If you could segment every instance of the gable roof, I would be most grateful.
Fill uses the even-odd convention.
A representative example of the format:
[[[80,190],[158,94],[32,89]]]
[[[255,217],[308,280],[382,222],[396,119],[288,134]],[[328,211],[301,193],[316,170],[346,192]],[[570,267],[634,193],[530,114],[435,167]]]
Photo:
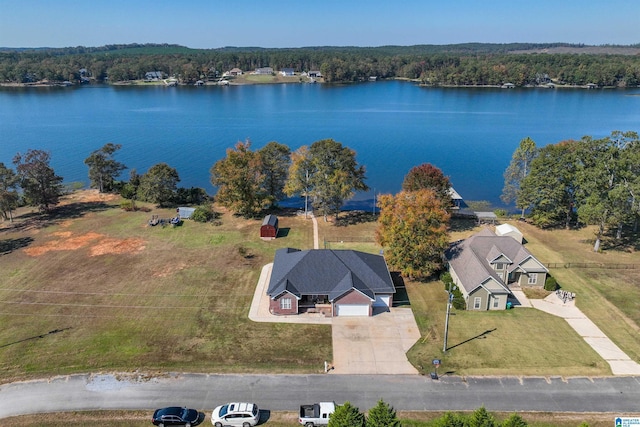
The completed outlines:
[[[303,295],[328,295],[330,302],[354,288],[374,301],[378,293],[386,294],[395,293],[395,288],[383,256],[350,250],[329,250],[325,249],[301,250],[290,248],[285,248],[277,250],[267,293],[272,299],[286,291],[299,297]]]
[[[263,221],[262,226],[269,225],[275,227],[277,227],[278,223],[278,219],[276,215],[270,214],[268,215],[266,215]]]
[[[506,285],[497,272],[492,268],[491,263],[495,261],[508,263],[507,268],[508,273],[518,270],[528,273],[533,272],[549,272],[521,243],[508,236],[498,236],[486,227],[483,230],[467,239],[453,243],[445,253],[445,257],[456,273],[467,293],[472,292],[489,278],[493,278],[508,291]],[[537,267],[523,266],[530,258],[536,260]]]

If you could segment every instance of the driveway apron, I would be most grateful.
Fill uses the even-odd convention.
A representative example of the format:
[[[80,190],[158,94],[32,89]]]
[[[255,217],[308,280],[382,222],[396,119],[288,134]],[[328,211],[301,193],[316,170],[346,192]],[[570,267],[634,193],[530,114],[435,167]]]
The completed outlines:
[[[411,310],[407,308],[392,308],[390,312],[383,312],[370,317],[336,317],[332,319],[332,338],[334,359],[329,373],[340,374],[418,374],[417,370],[407,360],[406,353],[421,336]]]

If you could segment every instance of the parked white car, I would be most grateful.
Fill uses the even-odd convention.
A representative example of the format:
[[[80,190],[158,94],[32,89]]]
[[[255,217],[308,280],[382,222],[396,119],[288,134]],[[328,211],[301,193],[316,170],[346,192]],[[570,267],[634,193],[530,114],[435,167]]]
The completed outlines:
[[[241,403],[235,402],[219,406],[214,409],[211,416],[211,422],[216,427],[236,426],[241,427],[249,427],[257,425],[260,419],[260,413],[256,404],[252,403]]]

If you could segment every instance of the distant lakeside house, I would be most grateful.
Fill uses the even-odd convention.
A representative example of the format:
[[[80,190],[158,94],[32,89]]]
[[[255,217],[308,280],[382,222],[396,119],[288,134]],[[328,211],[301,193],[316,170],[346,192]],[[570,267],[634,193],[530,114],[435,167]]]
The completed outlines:
[[[453,243],[446,252],[445,256],[453,282],[460,290],[466,302],[466,309],[471,310],[504,310],[511,292],[510,287],[515,286],[543,286],[545,282],[548,272],[547,268],[528,251],[518,239],[517,235],[511,236],[507,235],[499,236],[485,227],[482,231],[466,239]]]
[[[150,72],[146,72],[145,75],[145,80],[148,81],[158,81],[163,79],[165,74],[161,71],[152,71]]]
[[[271,75],[275,72],[274,71],[272,67],[259,67],[261,68],[256,68],[253,74],[258,75]]]
[[[392,304],[395,288],[385,260],[382,256],[351,250],[330,250],[326,249],[300,250],[292,248],[284,248],[276,251],[267,294],[270,299],[270,313],[278,315],[294,315],[307,312],[319,312],[329,317],[338,316],[373,316],[374,308],[388,311]]]
[[[282,68],[279,73],[283,76],[287,77],[288,76],[294,76],[295,74],[294,69],[292,68]]]

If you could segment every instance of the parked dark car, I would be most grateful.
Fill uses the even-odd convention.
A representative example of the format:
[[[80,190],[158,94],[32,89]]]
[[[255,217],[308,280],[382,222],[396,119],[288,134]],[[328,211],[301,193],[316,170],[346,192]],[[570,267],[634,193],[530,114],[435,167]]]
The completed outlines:
[[[199,412],[196,410],[183,407],[168,407],[166,408],[158,409],[154,412],[152,420],[153,424],[160,427],[177,425],[190,427],[196,424],[199,418]]]

